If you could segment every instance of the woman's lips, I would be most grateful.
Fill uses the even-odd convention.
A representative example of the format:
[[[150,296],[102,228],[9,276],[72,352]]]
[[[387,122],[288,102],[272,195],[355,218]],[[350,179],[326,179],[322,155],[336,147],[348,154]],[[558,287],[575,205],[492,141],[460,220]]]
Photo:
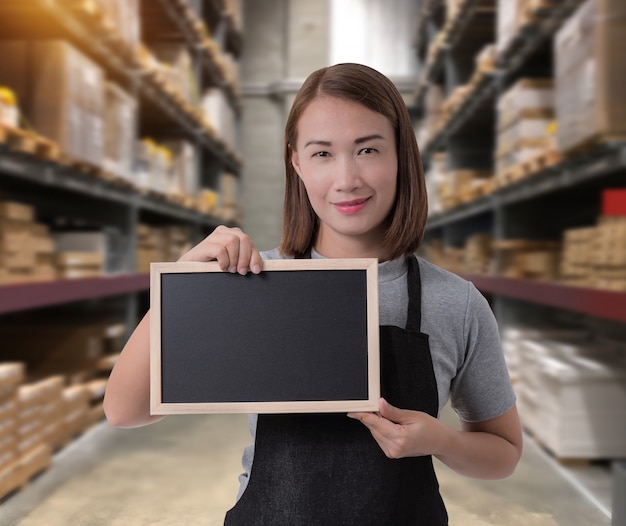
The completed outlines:
[[[357,213],[365,207],[370,198],[357,199],[349,201],[340,202],[332,203],[335,207],[340,213],[348,215]]]

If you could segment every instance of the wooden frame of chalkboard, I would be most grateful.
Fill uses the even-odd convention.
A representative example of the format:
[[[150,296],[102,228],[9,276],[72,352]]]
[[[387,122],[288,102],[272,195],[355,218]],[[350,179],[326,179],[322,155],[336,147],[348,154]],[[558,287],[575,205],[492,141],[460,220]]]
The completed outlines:
[[[377,411],[380,393],[378,297],[378,260],[373,258],[353,259],[296,259],[263,261],[263,272],[244,276],[219,270],[217,262],[151,263],[150,410],[154,415],[209,413],[283,413]]]

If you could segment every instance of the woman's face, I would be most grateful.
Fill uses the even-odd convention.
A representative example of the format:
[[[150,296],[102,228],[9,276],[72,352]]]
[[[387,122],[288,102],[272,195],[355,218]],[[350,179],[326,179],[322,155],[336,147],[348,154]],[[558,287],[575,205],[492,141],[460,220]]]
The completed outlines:
[[[316,250],[326,257],[378,257],[386,229],[385,221],[394,205],[397,185],[397,156],[394,130],[389,120],[384,116],[358,103],[333,97],[322,96],[313,100],[303,112],[298,123],[297,142],[293,149],[292,164],[304,184],[311,204],[320,221],[320,227],[315,243]]]

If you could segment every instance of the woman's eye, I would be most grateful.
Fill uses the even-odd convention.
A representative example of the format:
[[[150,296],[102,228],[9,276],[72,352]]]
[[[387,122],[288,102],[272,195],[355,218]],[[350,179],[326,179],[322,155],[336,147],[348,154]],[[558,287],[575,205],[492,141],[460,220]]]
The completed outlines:
[[[364,149],[360,150],[360,153],[369,154],[374,153],[376,150],[373,148],[362,148]]]
[[[327,157],[331,154],[328,153],[330,152],[322,151],[314,154],[313,157]]]

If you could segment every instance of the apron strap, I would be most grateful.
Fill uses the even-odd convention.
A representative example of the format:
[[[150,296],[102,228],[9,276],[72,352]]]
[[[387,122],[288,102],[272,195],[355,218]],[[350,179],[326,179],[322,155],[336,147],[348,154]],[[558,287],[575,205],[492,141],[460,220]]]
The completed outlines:
[[[421,279],[420,275],[419,264],[415,256],[410,256],[408,263],[408,277],[407,275],[409,302],[407,316],[407,322],[406,329],[412,331],[421,332]]]

